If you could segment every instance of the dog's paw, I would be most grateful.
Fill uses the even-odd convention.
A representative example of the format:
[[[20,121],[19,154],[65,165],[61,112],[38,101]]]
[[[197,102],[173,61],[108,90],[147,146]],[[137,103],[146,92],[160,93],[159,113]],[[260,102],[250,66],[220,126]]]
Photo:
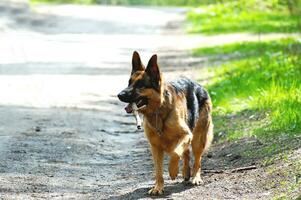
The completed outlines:
[[[153,195],[162,195],[164,192],[163,187],[154,186],[153,188],[148,191],[148,194]]]
[[[196,176],[192,178],[191,183],[194,185],[200,185],[204,183],[200,176]]]

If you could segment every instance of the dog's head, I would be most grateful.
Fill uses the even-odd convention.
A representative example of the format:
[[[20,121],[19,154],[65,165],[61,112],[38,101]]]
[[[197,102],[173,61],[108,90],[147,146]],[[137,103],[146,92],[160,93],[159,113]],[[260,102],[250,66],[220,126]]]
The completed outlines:
[[[129,103],[125,109],[127,113],[131,113],[133,110],[130,103],[136,103],[138,108],[142,108],[140,111],[142,112],[153,109],[161,103],[162,85],[162,76],[159,69],[157,62],[157,55],[153,55],[150,59],[146,68],[144,66],[141,61],[139,54],[135,51],[132,57],[132,70],[128,85],[128,86],[118,94],[118,98],[123,102]]]

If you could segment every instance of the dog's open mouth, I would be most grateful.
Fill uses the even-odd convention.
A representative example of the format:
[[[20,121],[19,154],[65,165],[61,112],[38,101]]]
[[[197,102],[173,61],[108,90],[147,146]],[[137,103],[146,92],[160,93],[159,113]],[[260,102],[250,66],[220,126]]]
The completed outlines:
[[[138,98],[135,102],[138,108],[138,109],[142,107],[143,106],[147,105],[148,103],[148,102],[147,98],[143,97],[142,98]],[[125,108],[126,112],[129,114],[133,112],[133,110],[132,103],[129,103]]]

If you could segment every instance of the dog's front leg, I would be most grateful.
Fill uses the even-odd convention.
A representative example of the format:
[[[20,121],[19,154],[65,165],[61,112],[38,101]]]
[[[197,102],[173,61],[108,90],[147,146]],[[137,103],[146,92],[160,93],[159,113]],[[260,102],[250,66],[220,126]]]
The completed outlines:
[[[159,148],[152,145],[151,144],[151,149],[154,163],[155,171],[155,178],[156,180],[155,185],[148,193],[152,195],[159,195],[163,194],[164,185],[163,172],[163,161],[164,153],[162,149],[159,149]]]
[[[176,146],[171,155],[171,157],[169,165],[169,173],[172,180],[173,180],[177,177],[179,165],[179,161],[182,156],[184,158],[183,167],[182,174],[183,172],[183,177],[185,180],[189,180],[190,176],[189,157],[189,145],[191,142],[192,138],[192,134],[189,128],[185,122],[183,121],[184,122],[178,124],[181,126],[182,132],[182,137]]]

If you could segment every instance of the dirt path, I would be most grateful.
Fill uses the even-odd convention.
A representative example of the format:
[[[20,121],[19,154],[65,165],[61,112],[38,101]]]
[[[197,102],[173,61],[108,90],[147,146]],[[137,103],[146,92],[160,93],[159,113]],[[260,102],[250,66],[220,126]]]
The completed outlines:
[[[166,8],[134,8],[91,6],[38,6],[33,8],[35,13],[23,8],[0,5],[0,92],[0,199],[126,199],[151,198],[145,193],[153,183],[152,162],[146,141],[142,132],[135,131],[133,118],[126,115],[123,111],[123,104],[118,101],[114,95],[126,85],[130,68],[130,58],[133,50],[138,50],[145,61],[154,53],[158,53],[163,70],[169,79],[182,74],[192,77],[199,75],[189,67],[203,65],[206,60],[189,57],[186,50],[195,47],[212,43],[220,36],[212,37],[186,36],[178,28],[179,23],[183,18],[184,9]],[[181,183],[181,178],[172,183],[165,172],[166,190],[164,198],[173,199],[266,199],[272,195],[264,186],[263,182],[267,175],[261,167],[247,172],[212,174],[204,174],[205,186],[193,187]],[[232,155],[233,148],[237,150],[250,144],[262,145],[255,140],[250,140],[233,147],[229,144],[221,144],[213,148],[212,154],[205,159],[204,168],[217,170],[232,167],[254,164],[255,160],[239,163],[239,156]],[[221,41],[235,41],[235,35]],[[255,39],[246,35],[244,39]]]

